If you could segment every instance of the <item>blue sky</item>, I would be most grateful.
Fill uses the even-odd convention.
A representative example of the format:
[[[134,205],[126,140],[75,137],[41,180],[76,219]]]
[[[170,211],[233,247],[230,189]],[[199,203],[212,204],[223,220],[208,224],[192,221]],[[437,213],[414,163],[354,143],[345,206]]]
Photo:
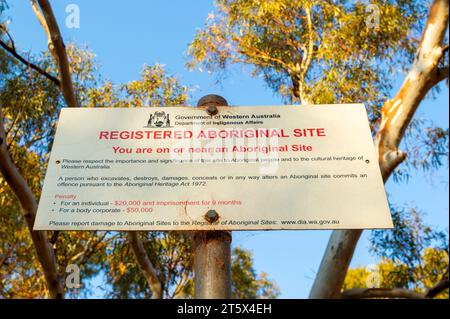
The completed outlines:
[[[182,83],[191,86],[191,104],[195,104],[201,96],[211,93],[219,94],[225,97],[231,105],[282,105],[282,100],[266,87],[261,79],[250,77],[248,70],[241,67],[234,67],[220,84],[216,84],[216,77],[205,72],[189,72],[185,67],[187,47],[197,29],[202,27],[209,12],[213,11],[212,1],[202,0],[191,1],[173,0],[169,1],[159,0],[148,1],[132,0],[124,2],[101,0],[94,1],[82,0],[59,0],[51,1],[66,43],[71,41],[81,45],[87,45],[94,52],[101,67],[100,71],[103,77],[117,83],[138,79],[143,64],[163,63],[170,73],[178,76]],[[331,231],[271,231],[269,232],[233,232],[233,243],[253,251],[257,271],[266,271],[278,284],[284,298],[303,298],[307,297]],[[448,229],[449,218],[448,177],[448,166],[432,173],[416,172],[408,183],[395,184],[391,179],[385,186],[394,204],[413,204],[428,214],[424,217],[427,223],[442,229]],[[11,18],[10,29],[18,49],[35,53],[46,49],[47,40],[43,31],[32,11],[28,1],[10,0],[11,8],[7,13]],[[420,105],[417,115],[432,120],[439,125],[447,129],[449,108],[448,87],[441,85],[442,90],[435,100],[428,99]],[[367,239],[370,232],[365,231],[359,243],[352,262],[352,266],[366,265],[376,262],[375,258],[368,253],[369,244]],[[81,17],[79,29],[69,29],[65,27],[65,7],[71,3],[79,5]],[[400,74],[396,82],[392,95],[401,84],[404,76]]]

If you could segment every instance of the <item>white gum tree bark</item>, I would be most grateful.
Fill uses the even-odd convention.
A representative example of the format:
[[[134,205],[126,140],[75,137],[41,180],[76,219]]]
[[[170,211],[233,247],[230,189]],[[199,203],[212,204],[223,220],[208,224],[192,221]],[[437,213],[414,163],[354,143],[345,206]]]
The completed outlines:
[[[382,119],[375,138],[375,144],[377,149],[379,163],[384,182],[386,182],[393,171],[406,157],[406,153],[399,150],[399,145],[408,126],[419,105],[431,88],[444,79],[448,78],[448,66],[440,69],[439,62],[447,49],[442,45],[448,25],[449,9],[449,0],[434,0],[431,6],[429,16],[413,63],[401,87],[393,99],[386,101],[382,108]],[[314,299],[331,298],[338,298],[351,260],[362,230],[334,230],[331,236],[309,296]]]

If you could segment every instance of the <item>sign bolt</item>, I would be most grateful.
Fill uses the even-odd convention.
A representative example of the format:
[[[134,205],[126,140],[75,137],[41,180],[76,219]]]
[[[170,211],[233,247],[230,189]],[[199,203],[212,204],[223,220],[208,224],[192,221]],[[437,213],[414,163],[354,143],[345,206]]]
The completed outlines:
[[[218,108],[216,106],[212,105],[211,105],[207,107],[206,112],[211,116],[217,115],[218,113]]]
[[[213,223],[219,219],[219,217],[218,213],[214,210],[210,210],[205,214],[204,218],[207,219],[205,220],[212,224]]]

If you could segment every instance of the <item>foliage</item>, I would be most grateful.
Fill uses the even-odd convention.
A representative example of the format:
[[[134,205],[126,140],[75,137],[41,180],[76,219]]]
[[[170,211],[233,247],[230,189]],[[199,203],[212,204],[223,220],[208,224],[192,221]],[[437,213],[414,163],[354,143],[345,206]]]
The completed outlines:
[[[389,97],[395,76],[411,64],[423,29],[423,21],[428,8],[425,1],[370,1],[370,5],[361,1],[216,0],[216,12],[209,15],[204,27],[196,35],[189,47],[190,60],[187,64],[189,68],[203,67],[212,72],[217,71],[220,77],[233,64],[241,64],[251,68],[254,76],[261,77],[269,87],[289,102],[307,104],[349,103],[359,102],[366,104],[373,135],[379,124],[381,107]],[[402,287],[410,285],[425,286],[424,278],[431,278],[431,273],[424,270],[425,249],[431,245],[446,242],[446,235],[422,224],[416,210],[407,211],[393,209],[393,217],[396,228],[392,231],[377,230],[372,233],[372,250],[384,259],[380,266],[385,274],[386,285],[393,283]],[[394,173],[394,180],[408,179],[411,169],[422,169],[426,171],[448,164],[448,129],[439,128],[429,121],[415,118],[407,130],[403,144],[408,155],[405,165],[399,167]],[[346,281],[355,280],[350,286],[364,287],[363,282],[369,274],[365,269],[353,269]],[[448,252],[448,243],[434,247],[439,252]],[[372,8],[378,9],[379,21],[373,21]],[[440,265],[433,262],[431,266],[441,270]]]
[[[391,205],[391,212],[394,228],[390,230],[373,230],[370,239],[372,246],[371,251],[378,256],[390,259],[395,262],[399,262],[405,265],[412,270],[419,264],[426,248],[432,247],[444,251],[448,251],[448,234],[442,231],[434,230],[429,226],[424,224],[422,220],[422,213],[414,208],[407,209],[403,208],[399,208]],[[414,280],[414,276],[411,272],[410,280]]]
[[[387,98],[391,85],[389,65],[406,66],[411,62],[418,40],[422,18],[426,9],[424,1],[371,1],[379,10],[380,17],[378,26],[372,26],[369,22],[370,16],[366,4],[360,1],[351,2],[346,1],[232,0],[217,0],[216,5],[216,12],[210,14],[203,29],[198,32],[189,47],[191,59],[188,63],[189,68],[195,68],[199,63],[211,71],[220,71],[234,63],[241,63],[251,66],[254,76],[261,76],[269,86],[289,101],[297,101],[300,97],[304,102],[317,104],[330,103],[366,102],[374,107],[379,106]]]
[[[152,262],[159,271],[159,277],[163,284],[164,298],[193,298],[194,293],[192,244],[190,236],[186,233],[174,232],[152,232],[140,234],[147,252]],[[144,277],[142,275],[123,234],[118,234],[118,239],[111,242],[108,249],[108,257],[104,268],[109,270],[108,282],[113,289],[106,294],[113,298],[150,298],[151,294]],[[275,298],[279,295],[279,291],[275,284],[267,278],[266,273],[257,274],[254,268],[251,255],[248,251],[235,247],[232,254],[232,297],[241,299],[258,298]]]
[[[381,258],[381,262],[373,267],[360,267],[349,270],[343,286],[343,290],[355,288],[404,288],[423,293],[440,281],[448,271],[449,263],[448,233],[434,230],[422,222],[422,213],[413,208],[407,209],[392,206],[391,209],[394,226],[393,230],[374,230],[371,235],[372,253]],[[437,296],[439,298],[448,298],[448,289]]]
[[[44,77],[14,60],[1,50],[2,58],[0,65],[0,101],[5,119],[8,147],[13,160],[28,183],[38,199],[57,122],[58,113],[65,103],[58,88]],[[104,290],[107,296],[118,298],[147,298],[151,296],[148,286],[134,258],[125,233],[100,231],[92,232],[48,232],[56,253],[58,265],[62,275],[69,263],[80,266],[83,288],[79,290],[67,290],[68,297],[85,297],[91,294],[90,279],[103,274],[105,278]],[[86,49],[81,49],[73,45],[68,45],[67,49],[75,87],[83,107],[145,107],[171,105],[186,105],[188,88],[167,73],[161,65],[145,66],[140,79],[123,84],[115,85],[109,81],[103,81],[100,77],[93,53]],[[4,179],[0,176],[0,298],[38,298],[46,295],[45,283],[18,202]],[[141,235],[151,261],[159,271],[165,298],[189,298],[193,296],[191,241],[181,233],[148,232]],[[42,55],[28,57],[37,65],[50,74],[57,74],[49,53],[45,51]],[[264,277],[260,279],[255,276],[254,280],[266,287],[272,287],[272,283]],[[265,296],[266,290],[262,289],[255,292],[259,296]],[[247,267],[253,267],[250,259]]]
[[[193,283],[192,262],[191,243],[188,237],[179,232],[147,232],[141,234],[140,238],[143,242],[147,253],[152,263],[159,272],[159,278],[162,283],[164,298],[191,298],[193,295]],[[103,269],[108,270],[109,274],[107,281],[111,286],[111,291],[107,292],[108,296],[114,298],[150,298],[152,295],[144,276],[142,274],[132,252],[131,248],[128,244],[124,233],[117,233],[117,239],[111,242],[107,249],[108,252]]]
[[[188,48],[190,59],[187,64],[190,69],[205,68],[210,72],[217,72],[219,79],[232,64],[240,64],[249,67],[254,75],[262,78],[266,84],[288,102],[308,104],[352,103],[364,103],[367,108],[373,133],[379,125],[381,106],[389,97],[395,79],[411,64],[420,38],[428,8],[426,1],[354,1],[339,0],[335,1],[243,0],[216,0],[216,10],[209,15],[203,28],[199,30]],[[435,126],[428,126],[422,121],[417,121],[408,130],[405,137],[408,151],[407,165],[400,167],[394,174],[395,180],[407,180],[411,168],[434,169],[443,164],[448,154],[448,140],[446,130]]]
[[[5,11],[9,8],[8,3],[7,4],[6,0],[0,0],[0,25],[2,25],[6,22],[3,21],[4,17],[3,15]]]
[[[280,292],[277,286],[267,278],[267,274],[263,272],[259,275],[255,272],[251,253],[236,246],[233,251],[232,262],[232,297],[236,299],[244,299],[267,298],[271,299],[279,297]]]
[[[174,77],[169,76],[162,65],[157,64],[152,66],[144,66],[141,75],[141,79],[115,86],[107,80],[102,86],[90,88],[83,97],[86,102],[86,107],[94,107],[98,106],[109,107],[129,107],[172,106],[179,106],[186,105],[188,97],[188,88],[179,84],[179,81]]]
[[[373,132],[379,123],[381,106],[388,97],[396,74],[409,65],[415,52],[427,8],[426,1],[382,0],[369,1],[379,10],[379,25],[373,25],[366,1],[216,0],[216,12],[210,14],[203,29],[198,32],[189,47],[190,60],[187,65],[192,69],[201,66],[210,71],[218,71],[220,77],[233,64],[243,64],[288,102],[308,104],[362,102],[367,106]],[[4,113],[8,147],[14,161],[38,199],[56,125],[58,112],[65,104],[58,87],[0,50],[0,105]],[[373,252],[383,259],[378,267],[385,287],[405,287],[422,290],[436,282],[448,263],[448,242],[446,235],[422,224],[417,210],[392,209],[396,228],[391,231],[375,231],[372,236]],[[75,89],[83,107],[143,107],[187,104],[188,89],[175,77],[168,74],[161,65],[144,66],[140,79],[123,84],[116,84],[101,78],[92,52],[68,44],[68,52]],[[80,265],[84,282],[106,269],[106,293],[113,297],[151,297],[150,292],[130,250],[125,234],[113,232],[50,232],[61,269],[74,262]],[[44,281],[16,199],[4,180],[0,176],[0,297],[41,297],[45,295]],[[181,233],[144,233],[142,237],[149,256],[160,272],[165,298],[192,297],[192,264],[190,240]],[[448,162],[448,131],[416,119],[407,131],[408,166],[415,168],[433,169]],[[238,298],[275,297],[280,293],[264,273],[256,275],[250,253],[236,247],[233,253],[233,296]],[[349,271],[345,288],[364,286],[371,274],[364,268]],[[57,70],[48,52],[37,55],[27,54],[27,58],[50,74],[56,74]],[[6,1],[0,0],[0,38],[9,44],[3,12],[7,7]],[[395,176],[408,176],[407,166]]]
[[[403,165],[396,169],[393,174],[393,178],[395,182],[410,181],[412,170],[421,170],[424,172],[429,172],[443,166],[448,168],[449,162],[449,128],[445,129],[437,126],[430,120],[416,116],[411,122],[407,129],[405,136],[400,147],[409,155]]]
[[[408,268],[405,264],[396,262],[391,259],[383,258],[380,263],[371,268],[365,267],[361,267],[349,269],[342,289],[343,291],[355,288],[403,288],[410,289],[423,294],[430,288],[437,283],[448,270],[448,251],[432,248],[425,249],[421,258],[422,261],[420,265],[416,265],[413,269]],[[442,298],[449,299],[448,288],[435,297]],[[411,282],[410,277],[411,272],[414,273],[415,280]]]

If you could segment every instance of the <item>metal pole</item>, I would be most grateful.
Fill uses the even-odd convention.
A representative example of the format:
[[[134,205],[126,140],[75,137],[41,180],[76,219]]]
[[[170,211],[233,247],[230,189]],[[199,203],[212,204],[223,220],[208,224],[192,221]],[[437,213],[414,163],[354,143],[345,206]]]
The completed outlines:
[[[231,298],[231,244],[232,237],[230,231],[197,231],[194,235],[194,253],[195,299],[227,299]],[[207,113],[211,115],[216,115],[218,111],[217,106],[228,106],[227,102],[223,97],[216,95],[206,95],[200,99],[197,105],[199,107],[205,108]],[[205,213],[205,219],[212,222],[220,218],[220,212],[211,210]]]

